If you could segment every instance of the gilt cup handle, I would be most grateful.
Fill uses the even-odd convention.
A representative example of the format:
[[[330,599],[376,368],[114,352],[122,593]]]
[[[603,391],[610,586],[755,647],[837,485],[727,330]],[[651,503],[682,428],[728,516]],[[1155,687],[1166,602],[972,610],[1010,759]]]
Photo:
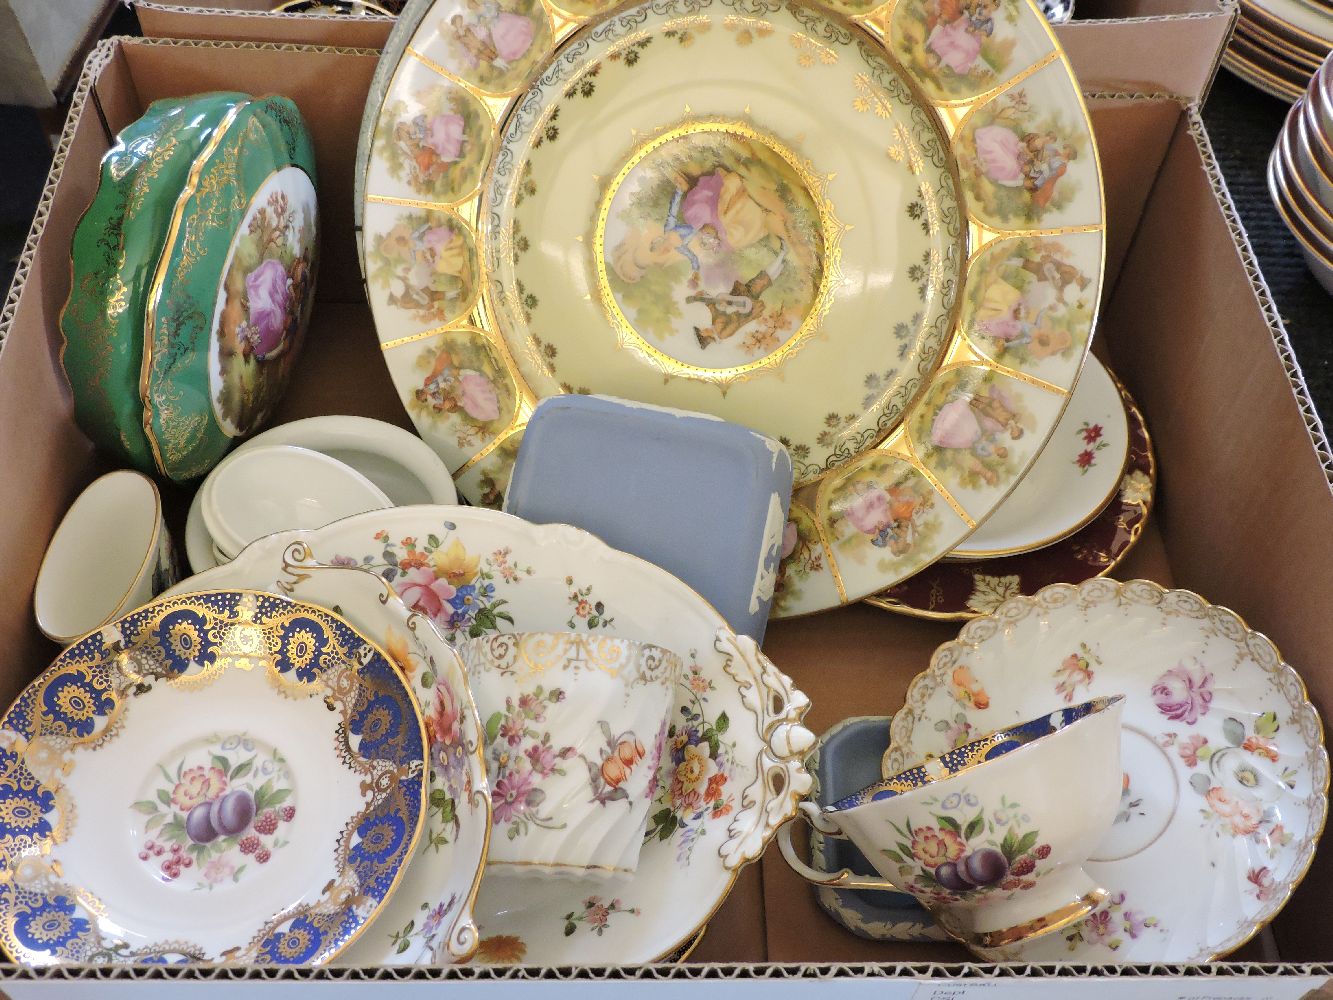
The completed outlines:
[[[788,865],[801,877],[817,885],[832,888],[903,892],[898,886],[881,878],[861,876],[845,868],[837,872],[822,872],[814,869],[799,857],[792,839],[792,832],[797,819],[803,819],[814,828],[827,835],[842,836],[842,830],[813,803],[802,802],[797,816],[787,823],[778,831],[777,838],[780,850]]]

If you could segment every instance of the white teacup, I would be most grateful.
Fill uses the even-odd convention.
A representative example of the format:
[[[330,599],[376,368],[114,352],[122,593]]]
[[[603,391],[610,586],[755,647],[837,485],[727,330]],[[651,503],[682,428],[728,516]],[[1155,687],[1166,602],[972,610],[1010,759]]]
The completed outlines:
[[[1052,932],[1086,915],[1108,895],[1082,868],[1114,821],[1121,794],[1120,722],[1124,696],[1096,699],[983,737],[880,782],[824,808],[804,801],[801,815],[824,834],[849,837],[884,879],[862,878],[846,870],[832,875],[812,869],[795,855],[789,822],[779,833],[780,849],[793,869],[812,882],[842,888],[906,891],[918,899],[949,934],[974,947],[1001,947]]]
[[[533,632],[471,638],[458,646],[485,729],[493,805],[493,822],[488,861],[489,866],[571,875],[635,872],[657,783],[658,770],[682,661],[667,649],[622,638],[581,633]]]
[[[36,579],[33,608],[39,628],[50,638],[64,646],[143,605],[178,579],[172,543],[163,520],[160,496],[154,482],[138,472],[123,470],[104,475],[88,486],[69,509],[51,539]]]

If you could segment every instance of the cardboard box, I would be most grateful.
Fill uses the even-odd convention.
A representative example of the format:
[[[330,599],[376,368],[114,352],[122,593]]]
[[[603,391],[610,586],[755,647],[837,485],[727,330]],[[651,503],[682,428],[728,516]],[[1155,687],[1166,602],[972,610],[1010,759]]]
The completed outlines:
[[[0,0],[0,103],[45,108],[52,107],[70,91],[84,57],[110,17],[113,0],[47,0],[37,3],[20,0]]]
[[[1238,611],[1273,639],[1303,674],[1316,706],[1333,707],[1333,616],[1333,457],[1215,164],[1196,109],[1167,98],[1094,97],[1091,106],[1103,160],[1109,233],[1106,297],[1097,345],[1134,392],[1150,421],[1161,471],[1154,518],[1121,574],[1194,589]],[[58,314],[70,286],[68,254],[72,230],[94,192],[99,160],[116,134],[154,99],[203,89],[239,87],[287,94],[300,106],[316,142],[324,219],[323,267],[307,350],[278,419],[348,411],[408,424],[380,358],[359,279],[352,222],[352,165],[360,113],[377,59],[363,51],[193,41],[114,39],[100,45],[87,65],[13,289],[0,317],[0,502],[0,559],[10,583],[0,601],[0,702],[8,703],[56,652],[37,632],[31,616],[31,587],[46,543],[70,499],[99,471],[92,449],[73,424],[69,394],[58,367]],[[1333,850],[1316,856],[1310,874],[1264,940],[1255,940],[1229,962],[1203,968],[1160,967],[1099,970],[981,966],[954,945],[869,943],[844,932],[816,908],[812,893],[772,851],[744,873],[687,965],[605,970],[474,968],[431,970],[58,969],[35,972],[0,965],[0,988],[11,997],[179,996],[178,978],[210,981],[217,995],[251,996],[254,990],[344,997],[364,979],[392,983],[399,993],[482,988],[504,979],[512,990],[622,992],[625,979],[677,980],[692,995],[781,990],[873,989],[881,997],[1066,996],[1076,975],[1083,997],[1301,998],[1333,976],[1333,933],[1324,914],[1333,878]],[[814,700],[807,723],[818,732],[846,715],[896,711],[909,681],[957,628],[858,606],[770,626],[766,650]],[[167,496],[177,532],[187,496],[176,490]]]
[[[1216,75],[1222,54],[1234,28],[1238,10],[1237,0],[1076,0],[1076,20],[1056,28],[1056,34],[1065,49],[1085,92],[1132,93],[1155,93],[1169,95],[1202,104]]]
[[[330,14],[272,12],[273,0],[177,0],[171,4],[148,1],[133,3],[145,37],[205,39],[323,45],[381,49],[395,23],[395,19],[377,15],[353,17]]]
[[[1237,14],[1237,0],[1077,0],[1078,20],[1055,28],[1085,91],[1126,93],[1160,93],[1202,103],[1217,72],[1221,53],[1230,37]],[[217,39],[382,48],[394,22],[384,17],[352,18],[326,15],[269,13],[270,0],[177,0],[171,3],[144,0],[135,4],[143,33],[149,37]]]

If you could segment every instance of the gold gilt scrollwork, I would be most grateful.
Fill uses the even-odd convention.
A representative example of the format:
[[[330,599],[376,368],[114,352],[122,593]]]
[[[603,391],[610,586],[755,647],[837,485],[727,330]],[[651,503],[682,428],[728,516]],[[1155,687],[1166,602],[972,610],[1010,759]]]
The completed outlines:
[[[592,672],[624,680],[627,687],[673,683],[682,666],[680,657],[665,648],[610,636],[536,632],[494,635],[468,641],[458,649],[469,670],[489,670],[505,676],[538,676],[549,672],[578,674]]]

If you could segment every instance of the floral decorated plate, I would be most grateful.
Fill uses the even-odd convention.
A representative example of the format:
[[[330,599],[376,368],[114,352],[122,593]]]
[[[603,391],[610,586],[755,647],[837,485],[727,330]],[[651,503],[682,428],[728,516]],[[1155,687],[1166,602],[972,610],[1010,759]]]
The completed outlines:
[[[215,591],[159,600],[70,646],[7,710],[0,727],[0,945],[22,964],[226,962],[293,966],[326,962],[359,936],[394,891],[423,824],[426,738],[418,705],[389,657],[339,617],[321,608],[251,591]]]
[[[176,481],[192,480],[206,473],[234,443],[262,425],[282,395],[302,341],[313,300],[318,244],[314,149],[299,111],[290,100],[276,95],[239,104],[224,117],[195,163],[174,207],[166,242],[155,268],[147,296],[140,389],[144,411],[143,423],[158,471]]]
[[[1026,0],[994,0],[973,11],[924,0],[809,5],[801,0],[677,0],[616,8],[591,0],[414,0],[400,18],[382,58],[363,127],[357,172],[364,274],[387,365],[420,432],[445,458],[468,499],[498,506],[533,402],[560,392],[596,392],[730,418],[783,441],[795,461],[801,542],[823,550],[821,569],[778,614],[813,612],[870,594],[919,570],[960,542],[1017,484],[1057,422],[1085,357],[1098,299],[1104,246],[1102,193],[1096,149],[1075,80],[1042,15]]]
[[[935,651],[929,669],[912,682],[903,709],[894,717],[884,769],[889,774],[982,733],[1069,703],[1124,693],[1122,810],[1085,869],[1112,894],[1091,916],[1063,931],[982,957],[1025,962],[1202,963],[1238,948],[1277,914],[1305,873],[1325,823],[1329,773],[1321,723],[1299,677],[1265,636],[1249,630],[1237,615],[1185,591],[1168,591],[1150,582],[1092,579],[1078,586],[1056,585],[1005,602]]]
[[[1128,422],[1128,455],[1112,501],[1084,528],[1056,543],[1033,552],[989,560],[943,560],[866,601],[881,608],[920,617],[946,619],[967,619],[991,612],[1008,597],[1032,593],[1052,583],[1073,583],[1110,573],[1125,558],[1141,536],[1151,509],[1155,484],[1155,464],[1144,416],[1124,387],[1113,375]],[[1089,448],[1080,422],[1070,435],[1058,434],[1046,451],[1077,461]],[[1093,465],[1100,461],[1097,451],[1093,451]],[[1084,381],[1093,378],[1090,365]]]
[[[430,764],[425,825],[415,853],[391,901],[337,961],[352,965],[445,964],[469,959],[479,942],[472,910],[486,857],[490,830],[491,805],[482,748],[482,730],[461,662],[424,616],[407,608],[380,576],[356,568],[324,567],[309,562],[309,550],[296,540],[284,549],[250,546],[236,560],[179,584],[173,592],[226,588],[262,589],[335,610],[362,633],[378,640],[406,677],[426,722]]]
[[[1094,519],[1109,503],[1119,487],[1128,453],[1129,422],[1119,389],[1099,360],[1090,356],[1071,400],[1045,449],[1019,485],[982,526],[949,554],[949,558],[982,559],[1016,554],[1045,547],[1068,536]]]
[[[636,874],[591,880],[485,876],[474,912],[482,937],[475,961],[549,965],[642,963],[666,957],[694,939],[727,894],[740,868],[757,857],[811,785],[802,760],[814,737],[800,724],[809,702],[746,638],[736,636],[712,608],[679,580],[654,565],[608,547],[587,532],[563,525],[537,526],[502,513],[463,507],[417,506],[361,514],[312,532],[288,533],[257,541],[243,555],[264,551],[267,565],[278,565],[289,544],[303,542],[315,562],[366,568],[381,576],[410,607],[431,620],[450,642],[498,631],[575,630],[655,642],[680,653],[686,664],[659,769],[660,783]],[[550,747],[543,748],[543,703],[520,704],[503,722],[518,751],[490,774],[495,795],[493,836],[505,837],[512,826],[531,821],[539,807],[542,775],[552,764]]]

